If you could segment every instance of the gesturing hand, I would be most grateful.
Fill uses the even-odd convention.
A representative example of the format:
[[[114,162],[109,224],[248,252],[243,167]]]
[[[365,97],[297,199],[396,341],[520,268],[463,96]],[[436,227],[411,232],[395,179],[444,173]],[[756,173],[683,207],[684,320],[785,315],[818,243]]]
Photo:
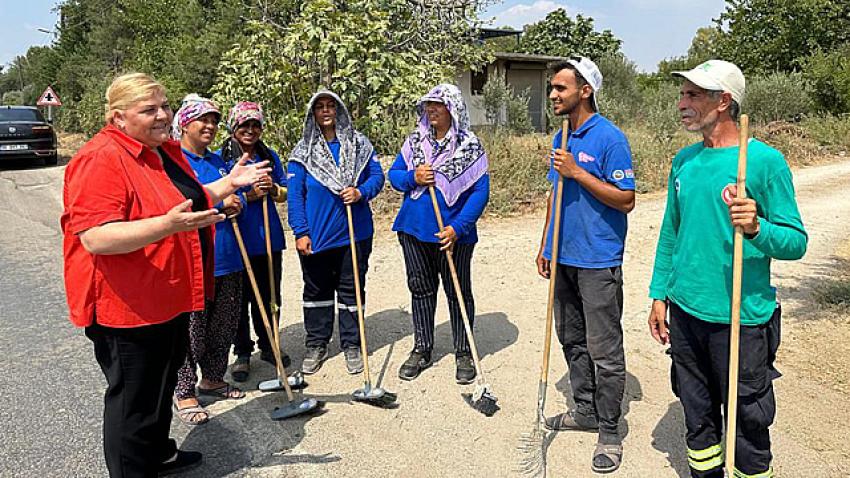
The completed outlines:
[[[268,166],[269,161],[263,161],[256,163],[248,164],[249,157],[248,153],[244,153],[237,163],[233,167],[228,175],[231,185],[235,188],[239,188],[253,185],[261,180],[265,176],[267,177],[271,170]],[[269,183],[272,181],[269,177]]]
[[[190,231],[204,228],[224,220],[226,216],[222,214],[216,209],[209,209],[204,211],[194,212],[191,210],[192,200],[188,199],[169,210],[165,215],[161,216],[172,233],[175,232]]]

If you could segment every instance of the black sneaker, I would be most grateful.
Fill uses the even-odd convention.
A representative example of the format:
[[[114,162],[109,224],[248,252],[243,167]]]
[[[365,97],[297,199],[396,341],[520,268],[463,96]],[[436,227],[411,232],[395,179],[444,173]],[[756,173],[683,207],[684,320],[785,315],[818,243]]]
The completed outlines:
[[[165,476],[184,472],[199,466],[202,462],[202,453],[194,451],[189,451],[177,450],[176,455],[172,460],[160,464],[158,471],[158,476]]]
[[[456,358],[456,383],[464,385],[472,383],[477,375],[475,367],[471,355],[458,355]]]
[[[302,362],[302,374],[313,374],[320,370],[328,355],[327,348],[323,346],[317,347],[308,347],[304,358]]]
[[[431,352],[425,352],[414,349],[410,354],[407,360],[402,365],[399,370],[399,378],[408,381],[415,379],[425,369],[432,365]]]
[[[261,351],[260,358],[264,361],[276,366],[276,361],[274,355],[272,351]],[[291,364],[291,359],[289,355],[281,351],[281,356],[282,364],[284,368],[288,368]]]

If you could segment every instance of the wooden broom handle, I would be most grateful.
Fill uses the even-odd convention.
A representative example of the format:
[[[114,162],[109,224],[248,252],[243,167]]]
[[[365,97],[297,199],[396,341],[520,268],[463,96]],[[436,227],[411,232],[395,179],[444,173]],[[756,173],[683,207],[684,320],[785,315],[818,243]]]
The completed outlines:
[[[264,303],[252,269],[248,254],[243,241],[238,224],[235,218],[231,218],[231,222],[254,294],[259,306],[261,316],[264,326],[269,337],[273,337],[271,328],[271,324],[267,315]],[[281,354],[279,347],[275,346],[272,351],[275,358],[278,376],[284,387],[289,401],[294,402],[294,395],[289,384],[282,361]]]
[[[734,231],[733,254],[733,274],[730,330],[727,408],[726,445],[726,464],[727,476],[734,476],[737,426],[737,410],[739,363],[741,301],[743,254],[743,229],[738,225]],[[740,122],[739,150],[737,176],[737,199],[746,198],[746,176],[747,154],[749,135],[749,124],[747,115],[741,115]]]
[[[367,393],[371,388],[371,378],[368,360],[368,350],[367,346],[361,294],[361,287],[359,273],[359,267],[353,222],[353,218],[352,209],[350,204],[346,204],[347,219],[352,261],[355,290],[355,294],[361,349],[361,353],[364,366],[365,389]]]
[[[272,315],[271,319],[274,333],[273,338],[275,347],[280,347],[280,337],[279,310],[276,297],[276,289],[273,258],[271,247],[271,235],[268,206],[269,205],[268,196],[262,197],[263,203],[263,214],[265,237],[265,241],[268,264],[270,291],[270,311]]]
[[[543,359],[541,369],[541,382],[545,385],[548,381],[549,366],[554,316],[554,301],[557,275],[556,272],[559,255],[559,244],[563,190],[564,182],[563,177],[558,171],[558,178],[553,211],[554,220],[551,245],[551,252],[549,286],[547,304],[547,311],[544,344]],[[569,123],[568,119],[564,119],[562,125],[561,149],[566,150],[568,142],[569,127]]]

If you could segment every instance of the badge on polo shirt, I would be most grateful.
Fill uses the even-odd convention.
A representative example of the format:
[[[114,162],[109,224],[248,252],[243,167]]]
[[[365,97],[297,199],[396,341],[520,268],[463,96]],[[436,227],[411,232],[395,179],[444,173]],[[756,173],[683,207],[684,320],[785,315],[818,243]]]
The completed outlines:
[[[623,180],[626,176],[624,171],[622,170],[614,170],[612,173],[612,177],[615,181],[619,181]]]
[[[595,158],[586,153],[582,151],[583,152],[579,152],[578,157],[578,161],[582,163],[587,163],[594,162]]]

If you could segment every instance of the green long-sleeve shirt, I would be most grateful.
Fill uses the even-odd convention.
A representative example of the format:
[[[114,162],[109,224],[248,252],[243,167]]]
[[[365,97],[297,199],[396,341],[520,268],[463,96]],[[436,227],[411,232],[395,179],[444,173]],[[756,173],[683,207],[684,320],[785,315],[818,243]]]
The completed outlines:
[[[731,309],[733,229],[723,196],[725,187],[736,182],[738,147],[707,148],[700,142],[681,150],[674,159],[668,182],[667,204],[659,238],[649,296],[654,299],[670,299],[688,313],[702,320],[717,323],[730,323]],[[790,169],[779,151],[757,140],[751,140],[748,146],[747,195],[756,201],[761,230],[754,238],[744,240],[741,323],[745,325],[758,325],[768,321],[775,307],[775,290],[770,283],[770,259],[797,260],[805,254],[808,239],[797,207]]]

